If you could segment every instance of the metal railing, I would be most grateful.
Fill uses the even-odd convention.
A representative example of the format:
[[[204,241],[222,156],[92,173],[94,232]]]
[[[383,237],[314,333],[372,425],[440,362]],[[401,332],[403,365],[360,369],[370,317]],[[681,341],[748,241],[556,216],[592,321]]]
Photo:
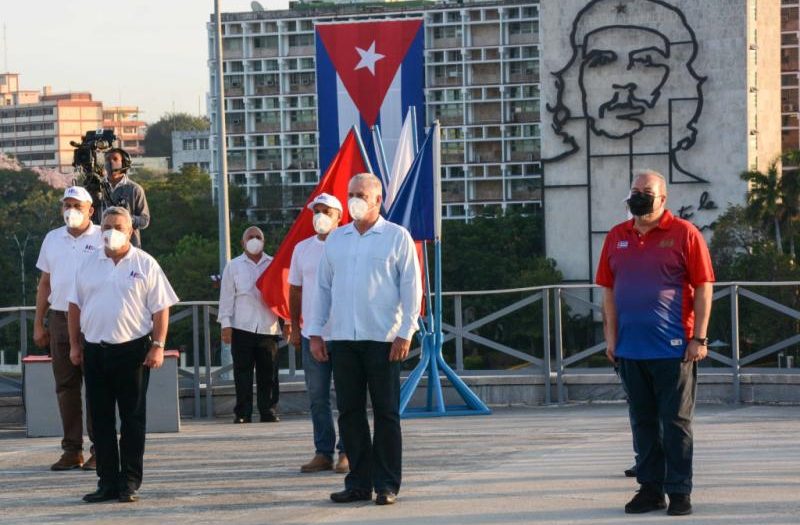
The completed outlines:
[[[545,403],[552,403],[551,392],[555,384],[558,403],[565,401],[565,376],[612,371],[608,363],[588,367],[579,365],[604,352],[606,346],[602,336],[599,300],[592,297],[600,287],[576,284],[484,291],[444,292],[444,300],[453,323],[443,322],[444,344],[452,343],[452,351],[445,352],[458,372],[465,372],[465,344],[499,353],[523,364],[516,367],[516,373],[541,375],[544,383]],[[752,290],[758,288],[789,290],[795,304],[800,303],[800,282],[730,282],[715,284],[713,298],[715,305],[726,297],[730,302],[728,313],[716,306],[712,310],[712,319],[729,316],[730,327],[727,334],[710,334],[717,338],[711,345],[708,361],[716,366],[701,366],[701,373],[731,374],[732,379],[732,397],[735,402],[741,402],[741,376],[743,372],[778,372],[774,367],[754,367],[758,362],[800,344],[800,311]],[[213,415],[213,387],[232,383],[223,376],[232,370],[232,364],[222,365],[217,356],[218,342],[211,339],[218,329],[211,315],[216,313],[217,301],[181,302],[172,309],[170,319],[170,347],[174,348],[175,333],[181,323],[191,318],[190,341],[180,348],[187,360],[191,355],[191,365],[179,367],[179,378],[186,384],[190,383],[193,393],[193,415],[198,418],[204,411],[207,416]],[[781,340],[753,350],[746,356],[741,355],[740,299],[747,299],[791,320],[793,324],[788,334],[777,334]],[[477,331],[511,315],[522,316],[531,328],[540,327],[540,333],[524,348],[516,348],[494,337],[482,335]],[[0,331],[17,322],[18,328],[19,362],[29,353],[34,307],[29,307],[0,308]],[[577,348],[565,345],[565,334],[570,335],[571,312],[578,311],[597,334],[595,344]],[[464,301],[490,297],[495,299],[518,295],[523,296],[479,318],[466,317]],[[0,372],[0,383],[13,393],[21,394],[22,383],[21,376]],[[291,350],[288,354],[288,378],[295,378],[297,370],[296,354]],[[408,359],[413,359],[420,354],[418,347],[409,353]],[[532,305],[540,309],[540,313],[523,311]],[[783,369],[783,373],[800,373],[800,369]],[[185,326],[182,339],[187,340]],[[722,348],[730,348],[726,356]]]

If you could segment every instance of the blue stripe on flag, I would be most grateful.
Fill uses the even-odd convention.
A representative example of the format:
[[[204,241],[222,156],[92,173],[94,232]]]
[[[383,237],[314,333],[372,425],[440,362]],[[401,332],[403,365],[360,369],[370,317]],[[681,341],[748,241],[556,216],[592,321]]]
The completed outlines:
[[[319,158],[320,178],[325,172],[336,155],[340,147],[340,139],[338,131],[338,105],[336,87],[337,78],[335,69],[321,39],[317,34],[316,39],[317,97],[317,105],[319,109],[317,113],[317,121],[319,133]]]

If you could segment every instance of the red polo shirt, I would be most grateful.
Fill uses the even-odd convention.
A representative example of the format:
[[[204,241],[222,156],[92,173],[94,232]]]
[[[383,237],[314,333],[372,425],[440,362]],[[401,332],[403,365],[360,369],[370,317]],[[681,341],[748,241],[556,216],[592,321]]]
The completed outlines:
[[[714,274],[708,249],[703,236],[695,226],[686,220],[675,217],[666,209],[657,226],[643,236],[635,230],[633,219],[617,225],[608,233],[601,254],[596,276],[596,284],[613,289],[617,313],[618,327],[617,356],[632,359],[682,358],[687,344],[693,334],[694,316],[693,306],[695,286],[714,281]]]

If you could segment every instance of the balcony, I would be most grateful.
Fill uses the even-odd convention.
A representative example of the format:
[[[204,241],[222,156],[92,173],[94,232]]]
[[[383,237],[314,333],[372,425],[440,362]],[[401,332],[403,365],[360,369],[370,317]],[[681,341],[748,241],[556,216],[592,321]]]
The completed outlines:
[[[280,122],[257,122],[254,127],[254,131],[263,133],[280,132]]]

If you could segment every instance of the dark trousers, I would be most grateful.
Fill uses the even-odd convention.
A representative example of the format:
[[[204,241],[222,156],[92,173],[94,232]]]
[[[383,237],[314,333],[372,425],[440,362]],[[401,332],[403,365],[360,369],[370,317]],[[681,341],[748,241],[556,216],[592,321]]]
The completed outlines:
[[[48,314],[48,328],[50,335],[50,351],[58,404],[63,430],[62,449],[67,452],[81,452],[83,444],[83,418],[82,395],[83,371],[81,366],[75,366],[69,359],[70,347],[66,313],[58,311],[50,310]],[[93,429],[89,412],[88,395],[86,401],[87,418],[86,422],[88,438],[93,442]]]
[[[138,489],[142,483],[146,425],[146,398],[150,369],[142,365],[149,348],[149,336],[123,344],[111,345],[86,343],[84,353],[87,395],[92,407],[90,414],[94,427],[98,482],[99,488],[112,489]],[[117,438],[115,408],[120,412],[120,438],[118,443]]]
[[[271,402],[270,409],[273,413],[276,413],[280,395],[280,381],[279,374],[280,370],[279,365],[279,355],[278,342],[276,339],[275,344],[275,348],[272,354],[273,370],[273,385],[271,393]]]
[[[640,484],[648,484],[663,492],[691,494],[692,489],[692,475],[693,445],[692,422],[695,404],[697,367],[693,362],[684,363],[681,359],[638,360],[620,359],[620,374],[629,398],[630,415],[633,437],[638,455],[637,468],[637,479]]]
[[[336,356],[333,362],[333,371],[339,416],[338,421],[341,437],[348,455],[351,470],[345,479],[345,488],[364,490],[391,490],[398,493],[401,484],[402,444],[399,409],[400,393],[400,362],[389,361],[390,343],[371,341],[331,341],[329,350]],[[370,429],[367,417],[367,392],[369,392],[373,410],[374,435],[370,437]]]
[[[276,340],[274,336],[233,329],[231,348],[236,396],[236,403],[234,409],[235,416],[240,418],[251,419],[253,411],[253,393],[254,367],[257,392],[257,404],[259,412],[262,416],[270,412],[272,408],[275,383],[273,360],[273,352],[276,346]]]

